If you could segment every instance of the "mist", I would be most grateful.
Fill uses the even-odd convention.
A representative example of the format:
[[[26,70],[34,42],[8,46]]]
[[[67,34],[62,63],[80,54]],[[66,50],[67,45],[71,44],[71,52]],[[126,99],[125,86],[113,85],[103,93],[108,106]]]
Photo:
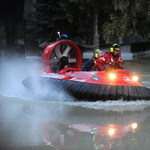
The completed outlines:
[[[16,57],[14,57],[10,59],[1,59],[0,68],[0,95],[5,97],[18,98],[22,99],[23,100],[30,100],[55,101],[65,101],[69,99],[69,101],[73,101],[73,98],[68,95],[67,94],[63,89],[57,89],[51,85],[48,87],[47,88],[44,84],[44,89],[40,87],[40,83],[37,81],[34,82],[34,85],[35,93],[33,94],[26,89],[22,83],[22,81],[26,79],[29,76],[33,75],[40,70],[42,62],[41,57],[29,57],[28,59],[24,57],[20,58]]]
[[[57,103],[51,107],[52,102],[38,99],[36,97],[26,90],[22,83],[23,80],[29,76],[39,71],[41,66],[41,58],[31,59],[13,57],[13,58],[9,59],[5,59],[1,60],[0,67],[0,121],[0,126],[1,124],[0,130],[1,134],[0,139],[0,148],[9,148],[29,146],[38,145],[44,142],[41,135],[41,123],[51,119],[53,120],[58,119],[57,116],[59,110],[59,114],[63,114],[67,108],[60,104],[59,108]],[[55,99],[63,100],[64,95],[63,92],[57,93],[58,91],[49,92],[51,96],[51,101],[55,96]]]
[[[32,74],[33,74],[39,70],[41,66],[41,58],[36,59],[32,59],[20,58],[14,57],[10,59],[6,58],[1,61],[0,66],[0,89],[1,87],[0,93],[2,96],[13,97],[25,97],[29,95],[24,87],[23,88],[22,82],[26,77]]]

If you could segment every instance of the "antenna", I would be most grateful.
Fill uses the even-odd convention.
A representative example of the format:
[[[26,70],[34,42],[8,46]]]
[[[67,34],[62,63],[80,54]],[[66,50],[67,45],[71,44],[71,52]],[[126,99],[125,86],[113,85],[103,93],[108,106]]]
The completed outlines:
[[[57,33],[59,37],[60,38],[61,38],[59,30]]]

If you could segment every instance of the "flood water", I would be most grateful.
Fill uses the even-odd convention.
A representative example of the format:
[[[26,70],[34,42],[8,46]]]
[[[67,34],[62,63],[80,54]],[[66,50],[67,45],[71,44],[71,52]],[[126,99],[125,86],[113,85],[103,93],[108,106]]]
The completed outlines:
[[[124,101],[109,101],[103,102],[99,101],[95,102],[73,102],[71,97],[68,97],[63,93],[50,93],[53,101],[39,100],[25,90],[22,84],[22,80],[39,70],[41,65],[41,60],[37,59],[36,60],[16,59],[11,60],[3,60],[0,64],[0,149],[5,150],[26,150],[24,149],[33,150],[94,150],[98,149],[103,150],[148,150],[150,146],[150,100]],[[144,86],[150,88],[150,67],[149,69],[150,59],[146,58],[147,59],[136,59],[124,62],[125,69],[131,73],[135,72],[139,77],[139,82]]]

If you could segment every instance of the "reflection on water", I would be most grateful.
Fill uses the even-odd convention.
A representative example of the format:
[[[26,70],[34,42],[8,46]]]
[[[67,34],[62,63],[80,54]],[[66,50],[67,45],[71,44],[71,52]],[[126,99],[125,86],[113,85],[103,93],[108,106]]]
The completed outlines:
[[[34,72],[39,69],[37,64],[28,65],[32,63],[30,62],[26,63],[21,59],[17,64],[15,60],[14,63],[9,62],[1,64],[0,77],[0,149],[15,150],[35,149],[38,150],[44,149],[51,150],[92,150],[96,149],[107,150],[148,150],[150,146],[150,133],[149,135],[150,130],[149,126],[150,122],[150,101],[146,101],[140,100],[127,102],[121,101],[91,102],[55,102],[39,101],[31,96],[23,87],[21,83],[23,79],[27,77],[29,74]],[[136,59],[132,61],[124,61],[125,69],[131,73],[135,72],[140,78],[140,82],[143,86],[150,87],[150,72],[149,67],[150,59]]]
[[[137,123],[126,124],[122,125],[111,124],[107,124],[103,126],[94,125],[90,124],[89,125],[77,124],[71,124],[57,123],[49,121],[42,123],[42,134],[43,140],[45,144],[56,148],[57,149],[72,149],[76,147],[76,149],[105,149],[105,150],[117,148],[122,147],[123,142],[122,140],[129,132],[133,135],[136,131],[137,125]],[[80,144],[83,144],[81,148]],[[130,139],[130,141],[132,137],[131,135]]]
[[[149,126],[150,118],[150,107],[146,107],[142,109],[137,107],[134,111],[128,110],[120,111],[103,109],[85,108],[81,106],[75,106],[61,103],[37,102],[32,102],[13,100],[8,100],[7,102],[1,101],[0,106],[0,143],[1,149],[39,149],[62,150],[80,150],[84,149],[89,150],[93,149],[112,150],[123,150],[132,149],[141,150],[141,146],[143,150],[147,150],[150,145],[148,140],[150,136],[149,134],[150,130]],[[122,106],[126,108],[126,105]]]

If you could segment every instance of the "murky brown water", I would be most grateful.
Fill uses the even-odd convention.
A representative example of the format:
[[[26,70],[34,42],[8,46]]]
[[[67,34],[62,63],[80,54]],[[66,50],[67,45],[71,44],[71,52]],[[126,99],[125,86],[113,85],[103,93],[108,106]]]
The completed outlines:
[[[40,101],[36,99],[23,88],[21,81],[29,75],[37,71],[40,67],[39,61],[31,62],[33,61],[19,60],[15,60],[6,62],[1,64],[0,81],[0,89],[1,87],[0,96],[0,149],[17,150],[27,149],[30,150],[38,149],[51,150],[92,150],[96,149],[109,150],[148,150],[150,146],[149,138],[150,140],[150,101],[141,100],[126,102],[120,101],[94,102],[63,102],[64,95],[54,95],[63,101],[57,102],[53,101]],[[134,72],[140,77],[140,82],[143,86],[150,87],[150,71],[149,67],[150,59],[138,59],[130,61],[124,61],[125,69],[131,73]]]

